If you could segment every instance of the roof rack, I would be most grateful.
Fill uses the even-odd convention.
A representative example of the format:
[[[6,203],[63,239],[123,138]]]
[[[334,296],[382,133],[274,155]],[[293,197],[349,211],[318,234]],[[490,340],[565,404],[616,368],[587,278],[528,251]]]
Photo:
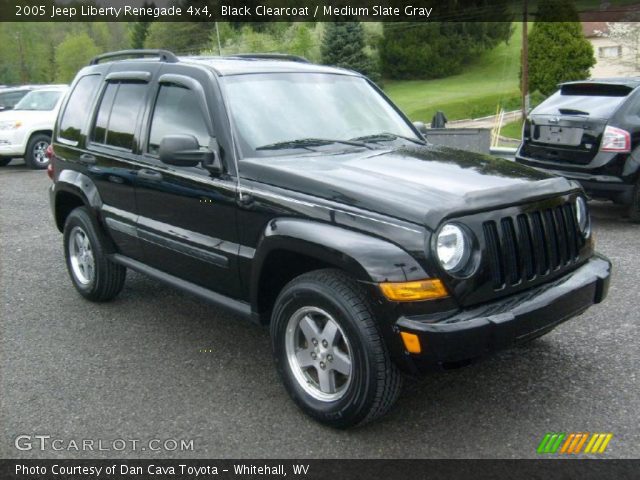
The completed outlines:
[[[250,54],[235,54],[231,57],[251,59],[277,60],[286,61],[290,61],[302,63],[311,63],[305,58],[300,56],[294,55],[285,54],[269,53],[254,53]]]
[[[177,63],[179,60],[175,54],[167,50],[151,49],[137,49],[135,50],[124,50],[106,53],[95,57],[90,61],[90,65],[96,65],[104,60],[115,59],[121,57],[133,57],[137,58],[142,57],[159,57],[160,61],[168,63]]]

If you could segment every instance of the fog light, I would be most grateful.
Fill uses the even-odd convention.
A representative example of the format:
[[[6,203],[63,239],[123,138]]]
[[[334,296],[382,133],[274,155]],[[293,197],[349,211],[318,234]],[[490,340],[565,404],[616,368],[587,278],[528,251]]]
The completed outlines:
[[[421,354],[421,345],[419,339],[419,337],[415,334],[407,332],[401,332],[400,334],[404,344],[405,348],[409,353],[416,354]]]
[[[427,279],[425,280],[406,282],[392,282],[380,283],[380,288],[387,299],[400,302],[430,300],[440,298],[447,297],[448,293],[443,283],[438,279]]]

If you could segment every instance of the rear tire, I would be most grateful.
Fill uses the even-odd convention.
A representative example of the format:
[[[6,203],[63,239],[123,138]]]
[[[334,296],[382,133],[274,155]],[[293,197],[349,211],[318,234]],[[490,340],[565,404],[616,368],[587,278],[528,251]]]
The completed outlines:
[[[72,211],[66,219],[63,233],[65,255],[68,272],[74,286],[82,296],[92,301],[101,302],[111,300],[122,290],[126,275],[126,269],[122,266],[111,262],[107,257],[109,242],[95,220],[85,207],[79,207]]]
[[[389,355],[373,315],[369,298],[363,288],[353,279],[339,270],[326,269],[310,272],[297,277],[284,287],[276,301],[270,326],[273,350],[277,369],[290,396],[303,411],[321,423],[338,428],[346,428],[367,423],[383,415],[392,407],[400,392],[402,377]]]
[[[0,167],[4,167],[8,165],[11,162],[12,158],[4,157],[0,157]]]
[[[35,134],[29,140],[25,154],[25,162],[28,167],[32,169],[47,169],[50,160],[46,157],[46,151],[51,141],[51,136],[44,134]]]

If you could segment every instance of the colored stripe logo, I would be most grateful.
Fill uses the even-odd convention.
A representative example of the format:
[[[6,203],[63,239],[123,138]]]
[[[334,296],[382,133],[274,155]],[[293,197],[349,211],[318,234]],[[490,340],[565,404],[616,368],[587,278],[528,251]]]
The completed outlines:
[[[609,443],[613,437],[613,433],[594,433],[592,434],[583,432],[575,433],[555,433],[551,432],[544,436],[537,449],[537,454],[577,454],[581,453],[588,454],[601,454],[605,452]]]

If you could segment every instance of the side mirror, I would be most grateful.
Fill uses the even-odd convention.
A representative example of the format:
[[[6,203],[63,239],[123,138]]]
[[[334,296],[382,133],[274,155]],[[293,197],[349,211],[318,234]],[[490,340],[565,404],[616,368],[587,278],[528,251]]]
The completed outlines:
[[[416,121],[414,122],[413,123],[414,127],[423,135],[425,135],[428,133],[426,125],[424,122]]]
[[[159,153],[160,161],[166,164],[184,167],[194,167],[200,164],[212,173],[221,173],[222,169],[216,153],[210,150],[201,150],[197,139],[191,135],[169,135],[162,138],[159,149]]]

